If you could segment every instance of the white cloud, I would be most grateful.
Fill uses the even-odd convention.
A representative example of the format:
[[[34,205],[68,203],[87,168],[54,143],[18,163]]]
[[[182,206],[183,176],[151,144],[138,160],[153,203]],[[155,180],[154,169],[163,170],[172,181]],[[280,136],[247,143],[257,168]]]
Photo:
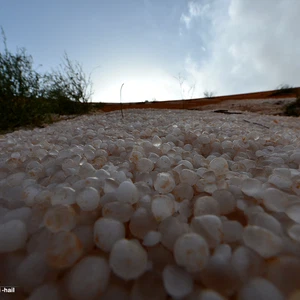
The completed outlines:
[[[180,20],[181,22],[185,23],[185,25],[187,28],[188,30],[190,27],[191,17],[188,16],[184,14],[182,14]]]
[[[299,86],[300,70],[300,62],[299,58],[300,48],[299,30],[300,26],[300,19],[298,15],[300,4],[300,0],[253,0],[233,0],[229,1],[219,0],[214,0],[206,17],[210,17],[210,33],[208,45],[204,45],[210,55],[204,62],[198,61],[196,55],[192,57],[188,55],[185,61],[186,71],[196,78],[198,86],[195,96],[202,96],[204,90],[215,90],[219,95],[272,89],[282,83],[286,83],[295,86]],[[194,0],[189,6],[189,18],[193,14],[199,16],[199,12]],[[203,51],[199,49],[199,58]]]
[[[208,13],[210,8],[210,4],[208,3],[204,4],[196,1],[189,1],[188,4],[188,14],[184,14],[184,12],[181,16],[180,21],[185,24],[186,28],[189,29],[191,28],[191,21],[200,17],[201,18],[205,17]]]

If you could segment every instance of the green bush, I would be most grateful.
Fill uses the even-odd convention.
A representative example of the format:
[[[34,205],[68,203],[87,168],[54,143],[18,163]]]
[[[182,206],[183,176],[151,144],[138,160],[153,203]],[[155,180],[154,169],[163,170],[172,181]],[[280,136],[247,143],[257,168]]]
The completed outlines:
[[[289,116],[293,116],[297,117],[300,116],[300,97],[298,97],[295,102],[293,102],[285,106],[284,115]]]
[[[51,114],[68,115],[88,113],[92,108],[88,101],[92,94],[92,84],[90,78],[86,78],[80,63],[72,63],[65,52],[64,61],[59,70],[41,75],[33,69],[33,57],[27,54],[24,48],[18,49],[16,55],[9,52],[7,47],[5,34],[2,28],[2,33],[4,45],[4,52],[0,54],[0,131],[12,130],[18,127],[31,125],[38,126],[46,122],[51,122]]]

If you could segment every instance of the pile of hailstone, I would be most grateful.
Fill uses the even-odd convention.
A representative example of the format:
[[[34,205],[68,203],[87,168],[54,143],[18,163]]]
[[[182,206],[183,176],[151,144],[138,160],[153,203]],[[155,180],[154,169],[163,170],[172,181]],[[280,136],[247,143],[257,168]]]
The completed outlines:
[[[42,300],[65,299],[130,299],[134,300],[159,299],[209,300],[234,299],[246,300],[261,299],[300,299],[300,125],[298,119],[254,114],[222,115],[211,112],[154,110],[127,110],[123,120],[118,112],[82,117],[57,123],[42,129],[17,131],[0,137],[0,284],[16,286],[16,299]]]

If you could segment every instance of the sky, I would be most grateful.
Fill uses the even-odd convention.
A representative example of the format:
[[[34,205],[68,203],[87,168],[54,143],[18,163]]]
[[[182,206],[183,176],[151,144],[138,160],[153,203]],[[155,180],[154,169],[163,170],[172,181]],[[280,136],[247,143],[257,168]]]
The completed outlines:
[[[91,75],[94,92],[91,102],[129,102],[175,100],[203,97],[205,90],[219,96],[276,89],[280,85],[300,86],[300,40],[298,31],[300,27],[300,0],[108,0],[53,0],[49,1],[33,0],[0,0],[0,24],[3,28],[6,36],[8,49],[13,53],[24,47],[33,58],[36,70],[41,73],[57,69],[62,62],[65,51],[71,60],[81,64],[86,75]],[[1,38],[0,51],[3,52],[4,46]],[[120,88],[123,83],[122,96],[120,100]]]

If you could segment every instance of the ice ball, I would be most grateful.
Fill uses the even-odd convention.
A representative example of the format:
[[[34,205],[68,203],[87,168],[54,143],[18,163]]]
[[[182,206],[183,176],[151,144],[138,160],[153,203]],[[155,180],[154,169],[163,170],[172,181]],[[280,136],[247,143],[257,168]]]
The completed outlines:
[[[86,211],[92,211],[96,209],[99,206],[100,198],[99,192],[94,188],[92,187],[86,187],[85,189],[78,193],[78,194],[76,197],[76,202],[81,209],[81,210]]]
[[[166,195],[158,195],[153,198],[153,199],[151,203],[151,210],[153,214],[153,215],[157,222],[160,222],[175,213],[175,209],[174,200],[169,197]]]
[[[97,256],[87,256],[75,265],[70,272],[67,279],[67,289],[70,296],[75,300],[88,299],[94,299],[100,296],[104,292],[108,285],[110,277],[110,270],[109,265],[105,258]]]
[[[160,193],[165,194],[169,193],[173,190],[175,186],[175,182],[171,174],[164,172],[157,174],[156,181],[155,179],[154,186],[155,190],[159,192]]]
[[[175,265],[167,265],[164,269],[162,275],[165,289],[168,293],[170,295],[175,298],[182,298],[186,296],[192,292],[193,290],[193,281],[192,277],[189,273]]]
[[[252,249],[265,258],[269,258],[274,256],[280,253],[283,247],[283,243],[281,238],[270,231],[264,228],[257,226],[248,226],[244,229],[243,238],[245,245]]]
[[[0,253],[6,253],[14,251],[21,249],[25,246],[28,235],[27,231],[26,226],[22,221],[18,220],[12,220],[0,225]]]
[[[208,260],[209,256],[209,250],[208,245],[204,238],[199,235],[200,234],[194,233],[186,233],[178,238],[175,243],[174,248],[174,254],[177,265],[184,267],[188,272],[198,272],[202,270],[205,266]]]
[[[69,267],[73,265],[80,257],[83,251],[83,247],[78,237],[74,233],[70,232],[61,231],[61,232],[55,234],[52,238],[50,242],[49,246],[47,250],[47,258],[48,264],[52,267],[57,269],[61,269]]]
[[[112,219],[106,218],[100,218],[95,222],[94,227],[94,240],[96,245],[102,250],[106,252],[110,252],[115,242],[121,239],[125,238],[125,227],[120,221]]]
[[[44,216],[44,223],[47,229],[54,233],[61,231],[69,231],[73,229],[76,225],[77,217],[77,215],[75,211],[71,206],[65,205],[57,205],[52,207],[48,210]]]
[[[119,201],[131,204],[137,203],[139,196],[137,188],[132,182],[128,181],[123,181],[116,190],[116,196]]]
[[[141,245],[137,241],[122,239],[116,242],[111,250],[109,260],[109,264],[114,273],[119,277],[125,280],[135,279],[142,275],[146,271],[147,267],[147,253]]]

